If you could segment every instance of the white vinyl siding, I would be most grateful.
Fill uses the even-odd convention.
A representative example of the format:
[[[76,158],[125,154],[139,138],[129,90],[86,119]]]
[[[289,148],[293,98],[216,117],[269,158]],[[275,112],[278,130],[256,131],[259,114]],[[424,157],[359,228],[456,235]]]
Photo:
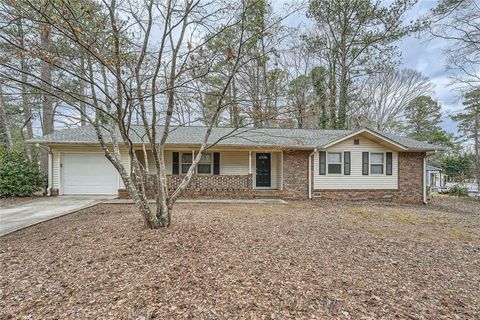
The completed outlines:
[[[220,173],[222,175],[249,175],[249,151],[220,151]],[[171,150],[167,150],[165,153],[165,160],[166,174],[171,176],[172,172],[172,152],[187,153],[193,152],[188,150],[175,151]],[[151,173],[155,173],[156,169],[153,160],[153,154],[149,151],[146,153],[148,154],[149,170]],[[208,151],[213,155],[214,152],[219,152],[219,151]],[[138,156],[140,151],[137,151],[137,156]],[[140,161],[143,161],[143,156],[142,156]],[[143,154],[143,150],[141,153]]]
[[[278,189],[278,182],[277,167],[278,169],[277,163],[277,159],[278,153],[271,153],[271,188]]]
[[[226,152],[220,152],[220,175],[249,175],[249,151],[235,152],[230,152],[224,151]]]
[[[276,182],[277,180],[276,186],[278,189],[283,190],[283,164],[282,166],[283,160],[283,153],[276,153],[276,160],[277,158],[276,165]]]
[[[319,175],[319,152],[314,153],[314,175],[313,187],[318,190],[325,189],[398,189],[398,153],[393,151],[366,138],[360,137],[354,137],[324,150],[328,152],[340,152],[351,151],[351,175],[343,175],[343,167],[342,174],[328,174],[328,166],[326,175]],[[366,176],[362,175],[362,152],[377,153],[384,153],[384,162],[385,160],[385,152],[392,152],[392,175],[388,177],[385,173],[385,165],[383,170],[384,174],[372,174]],[[359,145],[354,145],[353,139],[359,139]]]

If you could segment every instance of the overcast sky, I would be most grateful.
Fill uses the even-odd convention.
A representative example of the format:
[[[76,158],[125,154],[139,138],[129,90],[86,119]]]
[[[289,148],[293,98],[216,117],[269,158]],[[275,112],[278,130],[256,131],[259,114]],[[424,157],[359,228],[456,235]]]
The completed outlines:
[[[399,46],[402,53],[402,66],[414,69],[421,72],[425,75],[430,78],[435,85],[434,97],[441,103],[444,113],[443,122],[443,126],[445,130],[456,133],[457,129],[455,124],[449,117],[449,115],[462,108],[462,101],[458,93],[449,86],[450,81],[449,75],[446,71],[446,60],[441,50],[447,46],[446,41],[441,39],[429,40],[415,36],[411,36],[401,41]],[[411,18],[413,19],[425,14],[437,4],[437,0],[420,0],[416,7],[416,11],[411,13]]]
[[[435,87],[433,97],[439,101],[443,108],[443,126],[445,130],[455,133],[457,130],[455,123],[450,119],[448,115],[462,107],[462,102],[457,93],[448,86],[450,81],[448,73],[446,71],[446,62],[441,50],[447,46],[444,40],[427,40],[426,37],[421,37],[417,36],[410,36],[402,40],[398,45],[401,52],[401,67],[414,69],[421,72],[426,76],[430,78]],[[409,21],[428,13],[428,11],[436,6],[438,0],[420,0],[415,7],[409,14],[406,20]],[[300,24],[309,24],[304,12],[291,16],[286,20],[286,24],[290,26],[297,26]],[[289,0],[274,0],[275,11],[281,9]],[[388,0],[384,2],[392,2]]]

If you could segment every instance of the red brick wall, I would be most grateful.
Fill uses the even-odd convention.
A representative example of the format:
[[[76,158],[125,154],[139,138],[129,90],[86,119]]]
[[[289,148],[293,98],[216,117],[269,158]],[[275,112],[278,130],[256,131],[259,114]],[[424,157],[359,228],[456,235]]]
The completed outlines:
[[[423,164],[423,160],[426,155],[426,153],[403,152],[399,154],[399,191],[395,200],[410,202],[423,202],[423,183],[424,179]]]
[[[286,150],[283,154],[283,198],[308,199],[308,158],[312,151]]]

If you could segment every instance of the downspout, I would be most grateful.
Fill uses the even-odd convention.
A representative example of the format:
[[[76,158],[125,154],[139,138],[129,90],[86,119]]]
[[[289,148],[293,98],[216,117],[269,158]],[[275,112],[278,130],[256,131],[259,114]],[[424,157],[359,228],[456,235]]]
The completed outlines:
[[[427,200],[426,183],[426,154],[423,158],[423,170],[422,179],[423,197],[422,201],[425,205],[427,204]]]
[[[37,147],[45,149],[48,153],[48,165],[47,163],[48,169],[48,178],[47,191],[46,189],[47,196],[51,196],[52,183],[53,177],[53,155],[51,151],[51,148],[47,146],[43,146],[37,143],[36,145]]]
[[[317,152],[317,148],[315,148],[313,152],[309,155],[308,160],[308,195],[309,199],[312,199],[312,174],[311,170],[312,164],[312,156]]]
[[[53,185],[52,186],[53,178],[53,155],[51,151],[50,147],[48,147],[48,179],[47,192],[47,196],[51,197],[51,192]]]

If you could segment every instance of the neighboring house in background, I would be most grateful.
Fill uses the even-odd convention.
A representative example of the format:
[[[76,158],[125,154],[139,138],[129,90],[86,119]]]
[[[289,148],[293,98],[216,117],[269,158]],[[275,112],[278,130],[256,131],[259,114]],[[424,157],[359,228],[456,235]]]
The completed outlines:
[[[399,136],[377,132],[369,129],[349,130],[267,129],[240,128],[232,134],[230,128],[213,128],[209,143],[217,142],[206,154],[199,164],[196,175],[185,193],[184,197],[196,197],[203,196],[232,198],[277,197],[292,199],[325,198],[346,199],[384,199],[409,202],[426,202],[425,171],[425,155],[442,148],[436,146]],[[49,165],[49,188],[52,195],[95,194],[118,194],[123,197],[128,196],[119,175],[101,151],[93,127],[79,127],[72,129],[62,130],[29,142],[44,145],[50,150]],[[206,127],[174,127],[168,137],[165,155],[169,189],[174,189],[190,166],[206,132]],[[135,151],[140,162],[151,172],[156,172],[150,149],[145,157],[141,138],[144,134],[144,127],[133,125],[131,138],[137,147]],[[130,158],[126,149],[120,149],[124,167],[130,170]]]
[[[426,169],[426,173],[425,177],[426,181],[426,187],[430,187],[431,191],[436,192],[440,191],[439,189],[444,186],[446,182],[447,176],[448,175],[444,174],[442,169],[432,165],[427,164]]]

